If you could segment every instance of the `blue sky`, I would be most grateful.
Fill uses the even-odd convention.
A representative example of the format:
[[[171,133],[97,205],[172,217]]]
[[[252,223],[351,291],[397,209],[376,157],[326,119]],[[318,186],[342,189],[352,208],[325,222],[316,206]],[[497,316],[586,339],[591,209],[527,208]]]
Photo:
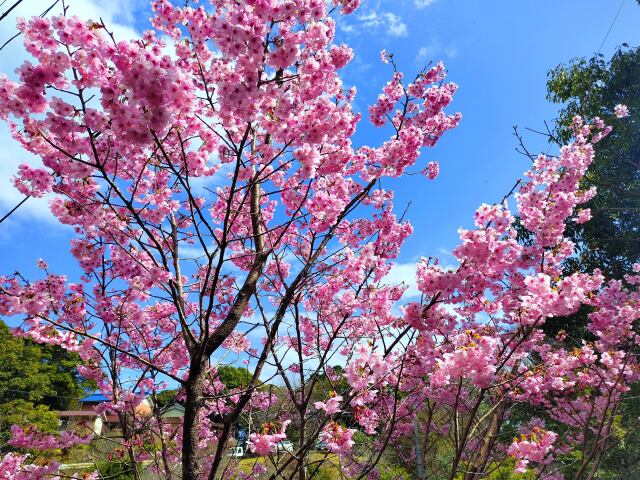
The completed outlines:
[[[381,48],[393,53],[402,70],[410,77],[428,60],[443,60],[449,71],[449,79],[460,86],[450,112],[461,111],[464,118],[458,128],[446,134],[436,148],[424,151],[422,163],[438,159],[442,172],[436,181],[428,181],[419,175],[388,183],[396,192],[396,208],[401,211],[412,201],[408,215],[416,230],[405,246],[393,276],[403,280],[412,274],[411,264],[421,256],[436,255],[447,263],[447,253],[457,243],[457,228],[470,226],[473,212],[480,203],[498,201],[528,166],[526,159],[515,152],[516,142],[512,134],[512,126],[540,128],[554,119],[558,107],[545,101],[547,69],[578,56],[589,56],[597,51],[620,5],[619,0],[495,0],[488,2],[465,0],[365,0],[356,14],[338,19],[338,41],[348,43],[355,49],[356,59],[344,72],[345,84],[358,86],[357,106],[362,109],[372,102],[390,75],[389,67],[378,61]],[[38,258],[45,258],[55,272],[77,272],[69,253],[69,230],[58,225],[48,217],[45,202],[30,202],[9,220],[0,225],[0,274],[19,270],[30,275]],[[85,17],[102,17],[125,37],[149,27],[147,20],[151,13],[144,1],[113,0],[100,6],[97,0],[68,0],[72,10]],[[626,0],[602,50],[607,57],[618,44],[640,45],[640,8],[634,0]],[[26,159],[2,127],[0,133],[0,212],[6,212],[20,197],[8,188],[8,179],[15,171],[17,165]],[[388,135],[362,121],[356,140],[358,144],[379,144]],[[0,70],[10,72],[24,57],[17,42],[9,52],[0,52]],[[533,152],[548,148],[545,140],[537,135],[527,135],[527,144]],[[10,22],[4,21],[0,27],[1,39],[10,37]],[[24,2],[31,7],[49,2]]]

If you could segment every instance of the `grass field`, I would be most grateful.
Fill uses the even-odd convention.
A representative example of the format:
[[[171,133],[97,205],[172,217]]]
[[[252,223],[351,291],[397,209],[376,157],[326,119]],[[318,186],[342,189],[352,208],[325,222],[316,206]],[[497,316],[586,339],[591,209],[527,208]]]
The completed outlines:
[[[342,474],[339,456],[332,453],[314,452],[309,455],[307,462],[309,466],[308,471],[311,480],[327,480],[331,479],[340,480],[345,480],[348,478]],[[252,472],[256,463],[262,464],[266,466],[269,473],[275,472],[279,465],[287,461],[290,456],[287,452],[278,456],[274,455],[269,458],[260,457],[256,458],[245,458],[240,460],[237,465],[240,472],[247,473]],[[296,464],[292,461],[290,467],[292,467]],[[232,466],[234,462],[230,462]],[[285,468],[285,472],[289,469]]]

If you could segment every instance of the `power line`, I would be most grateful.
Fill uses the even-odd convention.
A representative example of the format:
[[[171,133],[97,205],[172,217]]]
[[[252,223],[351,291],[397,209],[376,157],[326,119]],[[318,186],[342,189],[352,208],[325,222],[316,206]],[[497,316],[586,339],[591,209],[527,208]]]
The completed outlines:
[[[619,8],[608,29],[600,46],[597,53],[599,54],[611,31],[619,15],[626,0],[622,0]]]
[[[26,195],[24,199],[23,199],[15,206],[5,215],[1,218],[0,219],[0,223],[1,223],[5,220],[11,215],[21,206],[31,197]]]

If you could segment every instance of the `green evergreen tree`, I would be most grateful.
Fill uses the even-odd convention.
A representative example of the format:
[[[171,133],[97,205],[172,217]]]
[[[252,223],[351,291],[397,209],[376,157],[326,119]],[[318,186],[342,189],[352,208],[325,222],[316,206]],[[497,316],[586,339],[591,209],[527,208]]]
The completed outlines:
[[[591,120],[595,117],[601,118],[614,129],[609,136],[596,145],[596,160],[589,169],[583,188],[597,187],[598,195],[584,207],[592,210],[592,220],[582,225],[570,224],[571,236],[580,248],[579,256],[566,263],[569,270],[591,271],[599,267],[608,277],[622,279],[640,259],[640,48],[623,47],[617,50],[610,60],[606,61],[602,55],[597,55],[589,59],[579,58],[550,70],[548,82],[548,99],[554,102],[563,104],[554,134],[554,140],[563,145],[571,135],[570,125],[574,116],[579,115]],[[629,107],[629,117],[621,119],[615,117],[613,110],[618,103]]]
[[[584,207],[592,209],[592,221],[579,225],[573,222],[568,225],[570,237],[579,247],[579,255],[566,261],[566,273],[577,271],[590,272],[599,267],[607,277],[624,281],[624,276],[631,271],[633,264],[640,262],[640,48],[631,48],[623,44],[608,61],[600,54],[588,59],[579,58],[550,70],[548,78],[548,100],[563,104],[551,141],[561,144],[571,136],[570,126],[574,116],[579,115],[589,120],[599,117],[614,128],[611,134],[596,146],[596,160],[589,169],[583,185],[585,189],[595,186],[599,194]],[[618,413],[610,439],[611,447],[602,460],[595,478],[602,480],[623,480],[640,478],[640,400],[640,385],[634,385]],[[590,308],[583,307],[572,316],[548,321],[545,328],[551,339],[561,330],[567,331],[566,342],[569,348],[591,340],[592,336],[586,328]],[[620,103],[629,108],[629,117],[620,119],[616,118],[613,110]],[[572,478],[570,470],[564,473],[567,479]]]
[[[16,424],[23,426],[34,424],[40,431],[50,432],[55,431],[58,425],[58,419],[54,411],[75,408],[87,387],[91,387],[90,383],[85,381],[78,375],[77,366],[80,362],[79,356],[56,346],[40,345],[29,339],[14,336],[7,325],[0,320],[0,445],[4,446],[9,437],[11,425]]]
[[[218,379],[224,384],[229,391],[238,388],[246,388],[249,384],[253,374],[245,368],[236,367],[229,365],[222,365],[217,367]]]

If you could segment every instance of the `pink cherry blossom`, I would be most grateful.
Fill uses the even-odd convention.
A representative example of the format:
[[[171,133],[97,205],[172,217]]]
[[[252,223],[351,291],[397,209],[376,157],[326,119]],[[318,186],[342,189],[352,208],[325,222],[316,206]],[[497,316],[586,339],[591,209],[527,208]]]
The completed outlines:
[[[516,472],[521,473],[525,473],[527,465],[531,462],[543,463],[547,460],[547,456],[553,447],[558,435],[554,432],[541,429],[536,427],[527,435],[523,434],[519,439],[515,439],[508,450],[509,455],[517,460]]]
[[[326,442],[328,450],[333,453],[344,454],[348,452],[353,447],[354,443],[352,438],[355,431],[352,429],[347,428],[335,422],[330,422],[325,428],[320,435],[320,439]]]
[[[343,402],[343,397],[339,395],[335,395],[331,397],[325,402],[318,401],[314,403],[314,407],[318,410],[324,410],[327,415],[332,415],[341,411],[340,408],[342,400]]]
[[[614,107],[614,113],[617,118],[624,118],[628,116],[629,112],[627,105],[619,104]]]
[[[438,162],[430,162],[427,166],[423,171],[424,174],[428,179],[433,180],[439,175],[440,168]]]
[[[217,478],[229,472],[225,455],[236,424],[250,419],[249,450],[263,457],[275,452],[292,421],[301,440],[291,456],[291,475],[310,470],[308,450],[318,438],[338,455],[348,476],[377,479],[376,461],[391,450],[413,472],[416,440],[456,440],[446,447],[452,478],[514,458],[518,471],[534,468],[540,477],[558,470],[563,454],[588,447],[596,451],[614,437],[611,421],[639,373],[636,357],[640,265],[622,280],[608,280],[600,271],[567,273],[566,265],[580,250],[567,236],[567,225],[589,221],[591,212],[584,207],[598,192],[584,187],[584,178],[597,155],[595,145],[612,131],[602,119],[573,118],[573,139],[554,154],[539,155],[503,202],[481,204],[444,263],[431,256],[416,262],[417,296],[405,301],[408,282],[391,281],[390,273],[413,229],[394,204],[393,180],[418,172],[433,180],[448,163],[423,160],[422,154],[461,122],[461,114],[450,110],[458,88],[440,62],[410,78],[393,63],[377,97],[364,99],[378,138],[371,144],[361,144],[356,133],[363,116],[355,109],[357,89],[346,87],[339,73],[355,56],[349,46],[335,44],[337,22],[360,7],[359,0],[289,0],[213,1],[200,5],[154,0],[152,29],[137,39],[123,40],[99,23],[64,15],[20,21],[18,27],[31,59],[18,68],[16,78],[0,77],[0,114],[14,138],[36,161],[18,168],[13,185],[25,195],[49,197],[52,215],[69,228],[71,254],[78,265],[78,278],[54,273],[41,261],[35,278],[10,271],[0,277],[0,315],[15,320],[14,334],[78,354],[78,373],[93,381],[108,400],[95,409],[96,415],[118,418],[122,426],[116,458],[140,467],[150,460],[149,438],[161,444],[154,466],[160,479],[175,476],[167,466],[180,464],[184,479]],[[90,441],[70,431],[52,435],[14,426],[12,445],[36,452]],[[4,479],[54,476],[59,466],[12,453],[2,458]],[[569,334],[549,335],[544,325],[583,310],[590,341],[569,347]],[[166,425],[148,400],[171,383],[185,412],[178,425]],[[250,379],[233,389],[220,380],[223,365],[246,365]],[[545,412],[550,427],[511,416],[513,405]],[[499,430],[505,425],[523,432],[514,442],[505,441]],[[366,436],[367,460],[353,442],[355,433]],[[589,472],[593,464],[582,455],[576,468]],[[628,114],[626,107],[617,106],[616,115]],[[255,465],[252,477],[265,472]],[[487,449],[482,439],[495,439]]]
[[[252,433],[249,438],[249,447],[252,452],[260,456],[265,456],[275,451],[277,443],[287,438],[285,431],[287,426],[292,421],[286,420],[282,422],[279,430],[275,433],[266,433],[262,434]],[[269,426],[264,428],[266,432],[270,432],[272,428]]]

